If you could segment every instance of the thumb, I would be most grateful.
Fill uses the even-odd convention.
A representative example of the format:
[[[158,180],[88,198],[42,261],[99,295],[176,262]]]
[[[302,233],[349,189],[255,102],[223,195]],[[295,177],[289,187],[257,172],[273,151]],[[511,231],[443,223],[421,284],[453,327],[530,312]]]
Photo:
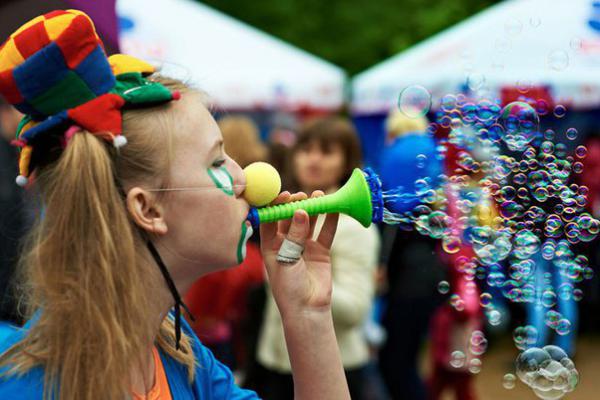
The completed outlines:
[[[309,234],[309,217],[305,210],[296,210],[294,214],[292,223],[290,227],[287,235],[287,239],[295,243],[304,247],[307,238]]]

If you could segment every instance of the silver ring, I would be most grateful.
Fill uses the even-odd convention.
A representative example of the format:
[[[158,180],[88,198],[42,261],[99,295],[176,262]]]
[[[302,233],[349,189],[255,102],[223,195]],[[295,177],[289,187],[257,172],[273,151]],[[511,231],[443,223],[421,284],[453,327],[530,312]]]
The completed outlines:
[[[278,253],[277,258],[277,262],[284,264],[294,264],[299,261],[304,250],[303,246],[291,241],[286,238],[283,242]]]

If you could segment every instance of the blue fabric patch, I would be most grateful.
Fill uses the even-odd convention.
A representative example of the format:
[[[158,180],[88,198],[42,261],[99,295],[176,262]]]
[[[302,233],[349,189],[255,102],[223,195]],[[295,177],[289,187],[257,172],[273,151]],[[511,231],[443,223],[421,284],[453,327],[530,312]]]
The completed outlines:
[[[27,141],[31,141],[39,134],[55,127],[67,121],[68,118],[66,110],[55,115],[49,117],[45,120],[39,124],[33,127],[22,134],[21,137]]]
[[[35,98],[54,86],[63,79],[69,70],[65,62],[64,57],[60,49],[56,43],[52,43],[47,46],[30,57],[22,64],[15,68],[13,73],[16,81],[17,86],[25,99],[30,100]]]
[[[109,63],[103,51],[100,46],[97,46],[95,50],[90,53],[79,65],[75,70],[75,71],[86,83],[91,91],[98,96],[99,96],[108,92],[115,86],[116,81]]]

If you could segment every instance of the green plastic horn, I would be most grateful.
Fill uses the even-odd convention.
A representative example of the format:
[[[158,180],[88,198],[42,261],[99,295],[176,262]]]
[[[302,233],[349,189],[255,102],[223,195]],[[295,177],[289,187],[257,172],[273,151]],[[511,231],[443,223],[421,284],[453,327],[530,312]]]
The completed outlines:
[[[376,174],[371,169],[361,170],[356,168],[345,185],[333,194],[284,204],[260,208],[252,208],[249,213],[248,218],[254,228],[258,228],[259,224],[273,222],[292,218],[295,211],[303,208],[310,216],[327,213],[343,213],[353,218],[365,227],[369,227],[372,222],[381,222],[383,215],[383,201],[381,189],[381,182]]]

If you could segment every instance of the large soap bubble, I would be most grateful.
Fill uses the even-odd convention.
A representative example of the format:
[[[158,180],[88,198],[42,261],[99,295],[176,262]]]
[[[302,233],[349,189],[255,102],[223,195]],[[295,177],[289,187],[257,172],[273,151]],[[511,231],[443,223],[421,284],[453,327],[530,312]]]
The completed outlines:
[[[549,400],[560,399],[567,393],[573,391],[579,382],[579,374],[573,362],[568,356],[559,346],[549,345],[542,348],[533,347],[521,353],[516,360],[517,375],[521,381],[531,387],[536,395],[542,399]]]
[[[525,149],[533,140],[539,129],[539,117],[534,108],[524,102],[512,102],[504,107],[499,116],[498,122],[503,129],[501,134],[501,138],[506,144],[511,151],[520,151]]]

